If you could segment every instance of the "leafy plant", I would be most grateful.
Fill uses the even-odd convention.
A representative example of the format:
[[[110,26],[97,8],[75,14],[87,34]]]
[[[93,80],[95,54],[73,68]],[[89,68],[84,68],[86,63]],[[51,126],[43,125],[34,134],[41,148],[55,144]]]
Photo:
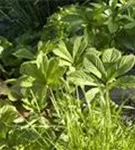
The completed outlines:
[[[66,69],[61,66],[59,66],[59,59],[55,58],[48,59],[48,57],[44,54],[41,52],[40,52],[35,61],[31,61],[23,63],[20,69],[22,75],[24,75],[20,78],[19,82],[21,85],[21,87],[23,87],[27,89],[24,93],[25,93],[24,97],[28,98],[26,93],[29,91],[29,96],[34,94],[34,98],[32,95],[33,98],[39,99],[37,102],[39,109],[41,110],[47,105],[47,101],[49,98],[50,89],[54,89],[61,88],[63,83],[64,83],[63,76],[65,70]]]
[[[121,50],[129,50],[133,52],[134,50],[134,43],[132,39],[134,39],[134,11],[133,13],[134,7],[134,3],[132,0],[128,1],[124,0],[125,1],[121,1],[113,0],[115,1],[106,2],[92,3],[85,5],[79,6],[81,5],[74,5],[64,8],[58,13],[56,13],[50,17],[48,22],[44,29],[44,31],[42,35],[43,40],[63,38],[67,37],[71,37],[75,35],[84,35],[84,33],[87,37],[88,35],[89,43],[92,47],[96,47],[98,49],[103,49],[111,47],[115,47]],[[48,35],[47,37],[43,35]],[[132,40],[127,40],[130,39]]]
[[[72,150],[76,149],[83,150],[99,149],[108,150],[112,149],[125,150],[129,149],[134,150],[135,148],[134,139],[134,121],[125,124],[121,115],[124,104],[119,106],[112,101],[111,92],[114,88],[131,89],[135,89],[135,76],[126,74],[134,67],[135,62],[135,58],[133,54],[127,54],[120,52],[117,48],[121,50],[128,49],[131,45],[133,51],[133,44],[130,40],[129,43],[126,38],[134,36],[132,32],[134,28],[134,6],[132,1],[121,0],[121,1],[114,0],[108,2],[92,3],[80,6],[77,4],[63,9],[48,19],[48,23],[45,27],[45,31],[39,42],[40,33],[35,31],[34,33],[28,32],[15,39],[12,44],[4,38],[1,38],[0,47],[0,69],[4,79],[9,79],[0,83],[0,88],[7,91],[0,92],[0,127],[1,131],[0,136],[0,149],[14,149],[29,150],[33,149],[64,150]],[[2,100],[2,94],[5,94]],[[123,43],[124,40],[128,42]],[[35,44],[39,41],[38,45]],[[5,85],[7,82],[7,88]]]
[[[53,49],[53,53],[58,57],[59,57],[60,61],[60,65],[63,66],[68,66],[69,68],[69,72],[67,73],[69,73],[81,67],[83,60],[84,57],[86,52],[88,51],[88,44],[87,40],[83,37],[80,36],[79,38],[79,36],[73,39],[69,39],[70,40],[63,42],[65,41],[60,41],[57,45],[57,47]],[[72,40],[72,42],[70,41]]]
[[[133,68],[135,62],[135,58],[134,55],[128,55],[122,56],[120,51],[119,51],[114,48],[110,48],[112,49],[107,49],[99,56],[95,55],[94,53],[92,54],[88,54],[84,60],[84,71],[82,70],[78,72],[75,72],[68,76],[70,81],[79,85],[81,85],[80,82],[78,82],[81,78],[86,81],[88,80],[89,82],[87,83],[91,86],[95,85],[98,89],[99,87],[99,92],[102,91],[105,95],[105,93],[110,91],[111,89],[115,87],[126,88],[134,88],[134,84],[132,84],[131,81],[134,83],[134,76],[124,76],[129,70]],[[87,77],[90,76],[90,78]]]

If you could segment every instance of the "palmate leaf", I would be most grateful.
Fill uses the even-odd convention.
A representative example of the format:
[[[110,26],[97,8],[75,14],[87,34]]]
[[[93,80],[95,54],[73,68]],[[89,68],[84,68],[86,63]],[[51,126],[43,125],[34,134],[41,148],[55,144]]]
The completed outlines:
[[[101,77],[105,76],[106,72],[105,74],[105,69],[101,60],[100,59],[100,58],[93,54],[89,54],[89,56],[88,54],[84,60],[84,65],[85,69],[92,73],[99,78],[103,78]]]
[[[135,63],[135,59],[134,55],[130,54],[132,55],[123,56],[120,60],[117,67],[117,76],[120,76],[126,73],[133,68],[133,67]]]
[[[61,65],[66,66],[71,66],[71,65],[75,66],[79,66],[79,64],[81,64],[83,60],[83,56],[81,55],[83,55],[88,44],[87,40],[83,37],[81,36],[76,37],[69,40],[71,41],[67,41],[69,42],[65,44],[65,43],[66,42],[62,41],[58,44],[58,48],[57,48],[53,50],[54,54],[58,56],[60,59],[61,57],[61,64],[59,65],[63,66]]]
[[[42,82],[45,81],[45,77],[43,73],[39,70],[35,61],[28,61],[30,62],[26,62],[22,64],[20,70],[21,74],[26,75],[32,77],[36,79],[40,79],[38,80]]]
[[[73,51],[73,58],[75,59],[76,56],[80,56],[84,51],[84,50],[87,46],[87,44],[88,44],[86,39],[80,36],[81,37],[76,37],[75,42],[74,40]]]
[[[48,67],[49,61],[46,55],[47,54],[45,54],[41,51],[38,55],[36,61],[37,68],[41,71],[39,72],[43,72],[41,73],[44,74],[45,79],[46,78],[46,74]]]
[[[78,52],[81,45],[82,38],[81,37],[77,37],[74,42],[73,51],[73,58],[75,58],[75,57]]]
[[[59,66],[59,59],[54,57],[55,58],[48,59],[45,53],[44,55],[43,52],[40,52],[35,61],[31,61],[23,63],[21,67],[21,74],[26,77],[25,79],[21,81],[21,86],[30,87],[34,87],[32,88],[36,89],[36,87],[40,87],[37,89],[44,89],[46,85],[52,86],[51,87],[60,85],[63,81],[62,78],[65,71],[65,68],[61,66]]]
[[[51,58],[48,63],[48,67],[46,73],[46,77],[49,78],[54,76],[58,67],[60,66],[58,66],[59,62],[59,59],[55,58]]]
[[[46,79],[48,86],[50,84],[54,85],[52,84],[56,85],[60,83],[61,81],[60,77],[61,79],[65,71],[65,68],[61,66],[59,66],[59,59],[55,58],[51,58],[53,59],[49,60],[49,62],[46,74]]]
[[[109,48],[111,49],[106,49],[102,54],[102,58],[101,56],[102,61],[104,64],[105,69],[107,74],[107,76],[106,80],[109,82],[110,82],[116,77],[117,73],[117,63],[120,59],[122,56],[121,57],[121,52],[117,50],[114,48]]]
[[[87,39],[82,37],[77,37],[75,40],[74,44],[73,45],[73,51],[72,49],[73,53],[73,65],[75,66],[79,66],[79,64],[82,64],[84,57],[85,52],[86,54],[86,50],[88,43]]]
[[[58,48],[57,48],[53,50],[54,54],[61,58],[66,60],[70,62],[71,64],[73,61],[72,57],[67,48],[64,42],[65,41],[60,41],[60,44],[59,42]]]

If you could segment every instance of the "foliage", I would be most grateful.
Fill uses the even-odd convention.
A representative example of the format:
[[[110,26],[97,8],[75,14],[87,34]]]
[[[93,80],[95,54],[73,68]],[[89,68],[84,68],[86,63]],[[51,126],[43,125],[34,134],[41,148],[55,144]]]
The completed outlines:
[[[43,146],[49,149],[57,148],[55,149],[73,149],[75,148],[86,149],[86,145],[89,149],[97,147],[101,147],[108,150],[119,145],[120,149],[128,148],[127,147],[134,137],[128,130],[131,127],[126,127],[119,118],[120,116],[121,108],[111,102],[111,98],[109,94],[110,90],[115,87],[119,88],[135,88],[135,84],[134,83],[135,77],[125,75],[129,70],[133,68],[135,61],[134,55],[122,55],[121,52],[114,48],[106,49],[102,52],[92,49],[90,50],[83,37],[76,37],[70,47],[71,40],[66,41],[68,46],[72,49],[68,49],[63,41],[58,42],[56,47],[51,51],[45,54],[41,49],[38,53],[36,59],[29,61],[23,63],[20,68],[20,73],[23,75],[18,79],[6,81],[10,84],[17,84],[20,89],[20,99],[23,110],[19,109],[21,116],[14,120],[16,126],[15,130],[11,129],[12,131],[10,138],[16,137],[16,134],[20,133],[20,137],[15,140],[19,141],[20,145],[16,145],[16,143],[12,143],[12,146],[16,148],[23,146],[24,149],[31,149],[30,143],[34,141],[33,148],[39,147],[44,150]],[[79,67],[75,65],[75,59],[82,56]],[[81,87],[84,97],[80,101],[80,95],[78,87]],[[86,85],[91,88],[87,91],[84,90]],[[61,60],[67,61],[69,65],[62,63]],[[74,69],[69,71],[70,66],[74,67]],[[125,141],[124,139],[127,134],[128,140]],[[125,144],[121,144],[121,140],[124,140]],[[11,99],[12,101],[16,101],[18,99]],[[85,54],[80,56],[80,52]],[[5,146],[9,147],[10,143]],[[55,53],[50,56],[50,53]],[[98,133],[95,137],[95,132]],[[97,144],[92,142],[97,141]],[[121,134],[118,136],[119,131]],[[89,49],[89,52],[86,50]]]
[[[25,32],[28,31],[37,31],[41,30],[43,26],[46,22],[48,17],[53,13],[58,10],[58,7],[62,6],[69,5],[76,2],[76,0],[72,1],[73,0],[62,1],[64,0],[55,0],[51,1],[45,0],[31,0],[33,1],[27,0],[24,1],[20,0],[4,0],[0,0],[0,30],[0,35],[4,36],[9,39],[14,40],[15,37],[19,36]],[[81,3],[85,2],[81,0],[81,2],[79,3]]]
[[[43,36],[42,34],[42,39],[45,40],[59,38],[71,37],[75,35],[84,35],[84,33],[87,37],[88,35],[89,43],[92,47],[97,47],[95,48],[103,50],[102,49],[111,47],[115,47],[121,50],[128,50],[134,52],[134,40],[133,40],[135,36],[134,33],[134,22],[135,18],[134,13],[134,8],[135,4],[133,0],[126,1],[126,0],[119,1],[117,0],[116,0],[108,2],[92,3],[86,5],[80,6],[76,4],[63,9],[58,13],[56,13],[50,17],[49,21],[46,26],[45,25]],[[44,35],[48,35],[49,36],[44,36]],[[53,37],[52,35],[53,32]]]
[[[15,39],[12,43],[2,37],[0,39],[0,69],[1,77],[4,81],[0,81],[0,88],[7,92],[0,92],[0,150],[11,150],[9,149],[21,150],[45,149],[50,150],[72,150],[76,149],[81,150],[101,149],[106,150],[115,149],[120,150],[135,149],[134,122],[134,118],[128,123],[124,121],[122,114],[126,107],[134,110],[134,108],[123,105],[125,104],[118,105],[114,103],[110,91],[116,88],[131,89],[135,89],[135,76],[126,74],[135,66],[135,58],[134,54],[123,53],[122,50],[133,50],[126,45],[133,46],[133,42],[125,39],[135,35],[133,31],[134,7],[132,1],[121,0],[121,1],[114,0],[114,1],[94,3],[80,6],[77,4],[63,9],[49,18],[48,23],[45,27],[44,37],[43,35],[39,41],[40,32],[28,32]],[[123,44],[122,40],[127,40]],[[129,43],[125,45],[127,41]]]

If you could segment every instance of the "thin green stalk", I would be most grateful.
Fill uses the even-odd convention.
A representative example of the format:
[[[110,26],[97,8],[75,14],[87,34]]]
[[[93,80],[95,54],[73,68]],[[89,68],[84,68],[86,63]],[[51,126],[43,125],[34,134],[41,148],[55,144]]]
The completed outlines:
[[[109,91],[106,87],[105,97],[106,105],[106,117],[105,115],[106,119],[106,150],[110,150],[110,145],[109,140],[110,142],[111,128],[112,122],[111,118],[111,114],[110,101]]]

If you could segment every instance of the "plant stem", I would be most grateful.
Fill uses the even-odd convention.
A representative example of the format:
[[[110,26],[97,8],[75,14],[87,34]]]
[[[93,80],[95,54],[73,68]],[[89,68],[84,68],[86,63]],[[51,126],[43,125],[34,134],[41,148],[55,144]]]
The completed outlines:
[[[107,87],[106,89],[105,95],[106,105],[106,117],[105,115],[106,119],[106,124],[105,122],[106,128],[106,150],[110,150],[110,146],[109,142],[111,139],[110,140],[111,131],[111,127],[110,129],[112,121],[111,120],[111,115],[110,100],[109,91]]]

